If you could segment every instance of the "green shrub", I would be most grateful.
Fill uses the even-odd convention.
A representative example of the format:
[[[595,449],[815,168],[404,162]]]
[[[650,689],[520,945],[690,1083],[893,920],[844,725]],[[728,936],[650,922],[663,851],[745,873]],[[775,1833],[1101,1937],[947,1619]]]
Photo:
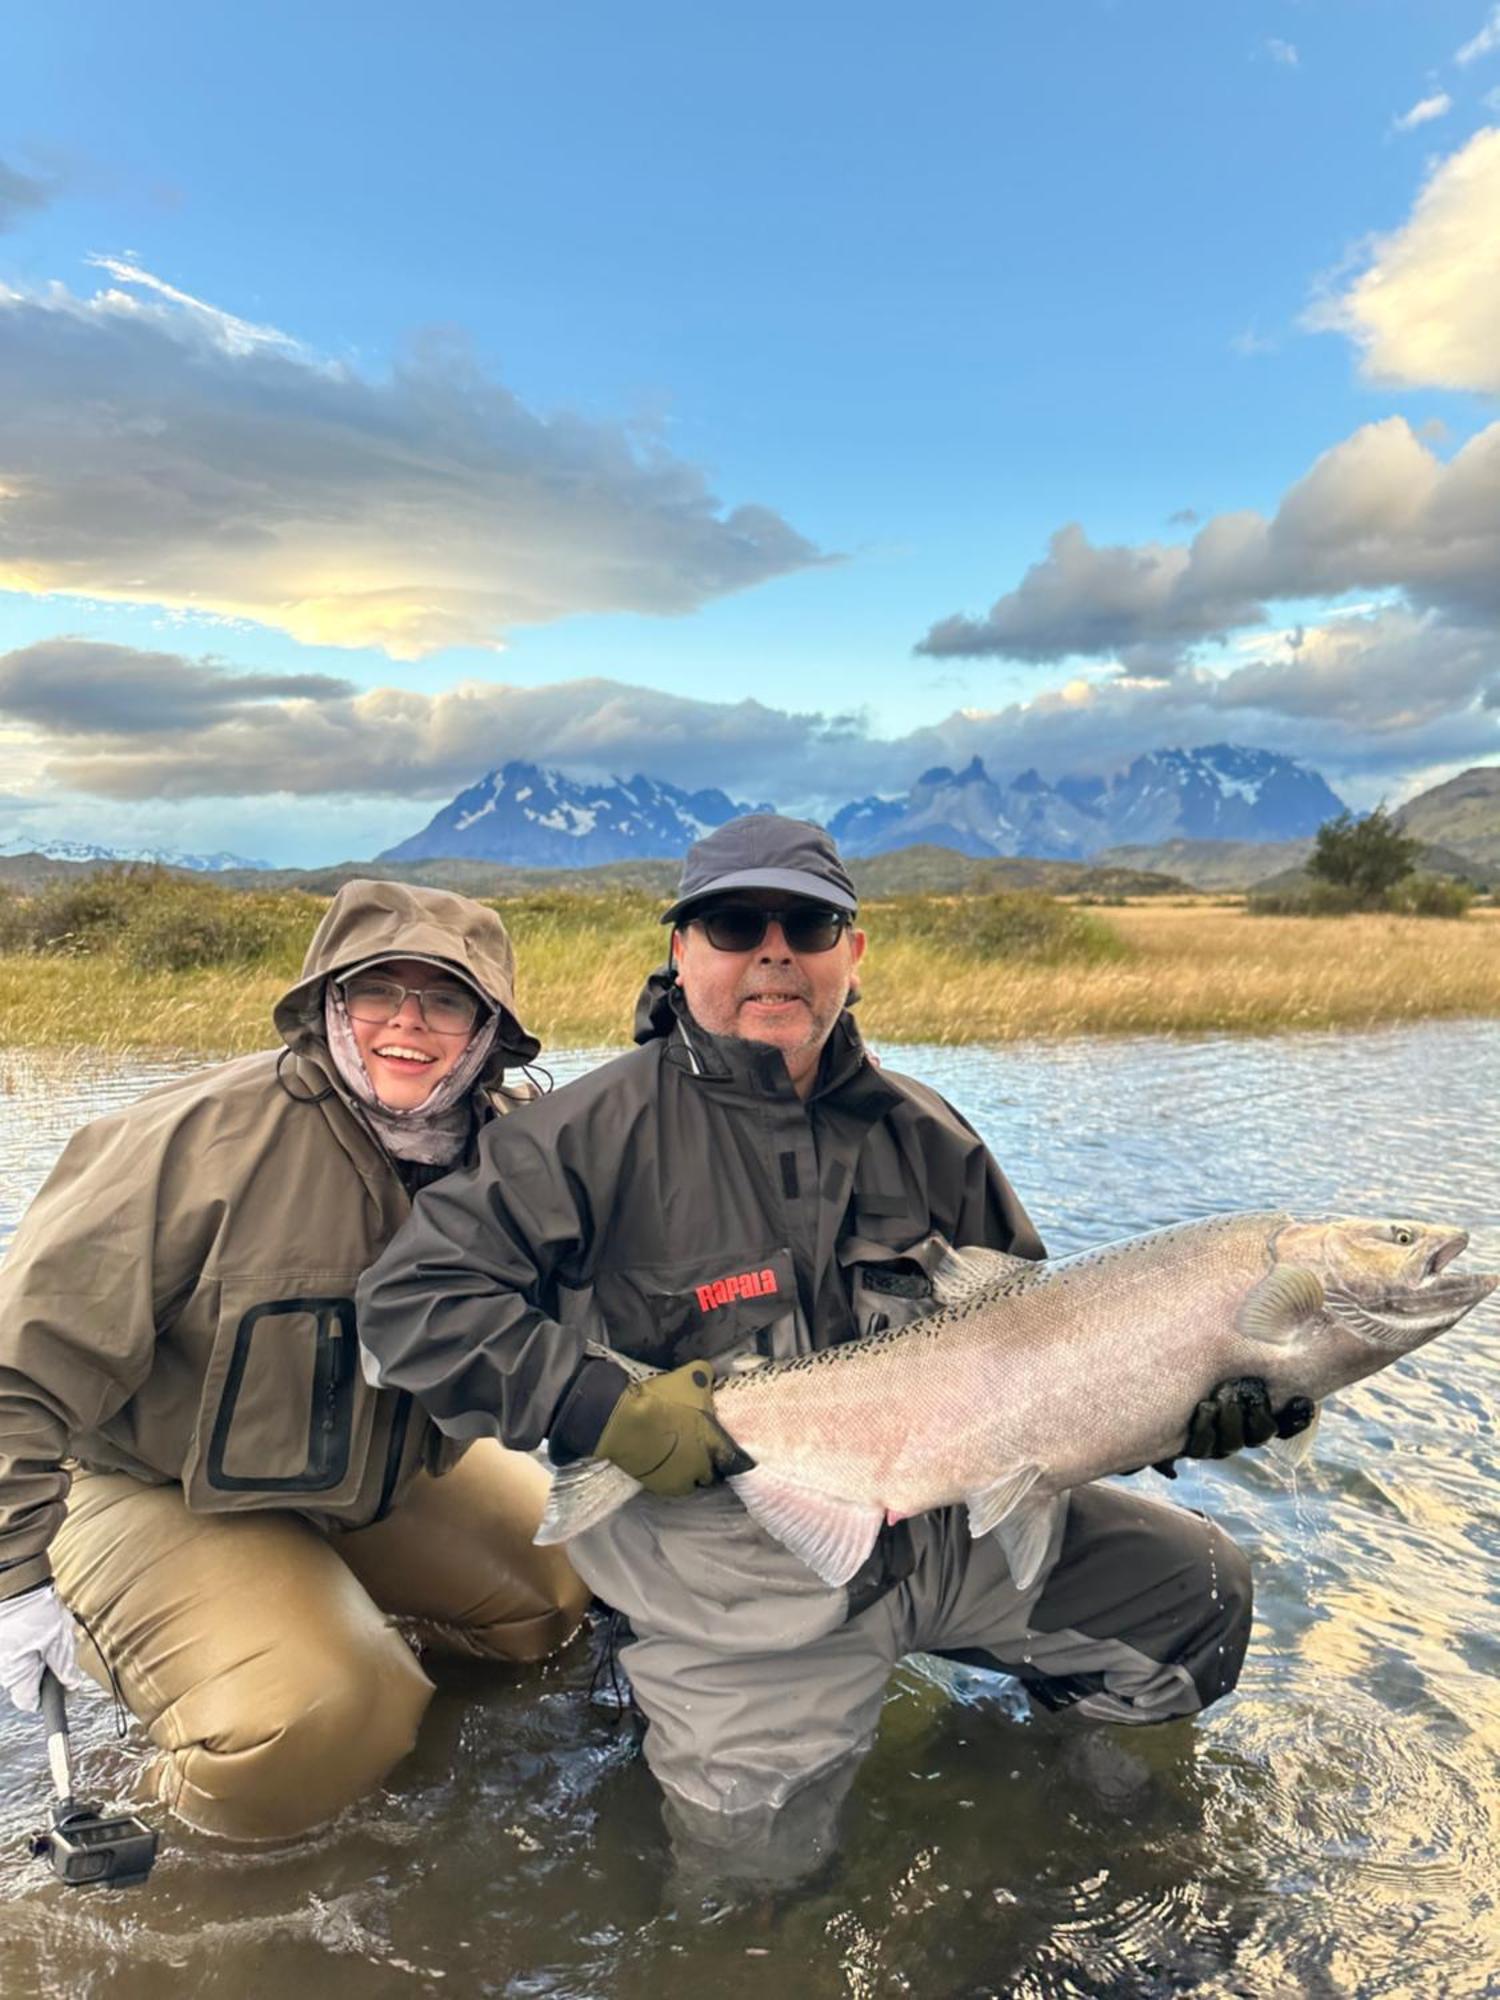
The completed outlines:
[[[95,874],[52,882],[24,904],[24,917],[16,922],[16,948],[53,954],[86,955],[108,950],[116,944],[134,912],[171,879],[159,867],[110,867]]]
[[[173,972],[234,964],[268,966],[295,975],[323,907],[316,898],[296,893],[242,891],[170,878],[133,904],[118,936],[118,950],[125,963],[140,972]]]
[[[1389,907],[1404,914],[1453,919],[1465,917],[1474,900],[1475,893],[1470,885],[1458,879],[1427,874],[1414,874],[1399,882],[1389,893]]]
[[[1307,881],[1283,888],[1254,890],[1247,895],[1245,905],[1248,914],[1270,916],[1346,916],[1372,908],[1370,900],[1356,890],[1324,881]],[[1382,897],[1372,907],[1385,908]]]
[[[871,923],[882,943],[900,940],[982,961],[1024,960],[1036,963],[1107,960],[1127,955],[1128,947],[1106,923],[1077,906],[1066,905],[1038,891],[1027,890],[941,899],[919,896],[891,898],[871,908]]]
[[[1309,876],[1364,897],[1366,907],[1377,908],[1390,891],[1414,870],[1422,842],[1401,832],[1381,805],[1359,820],[1346,810],[1318,827],[1313,851],[1306,864]]]

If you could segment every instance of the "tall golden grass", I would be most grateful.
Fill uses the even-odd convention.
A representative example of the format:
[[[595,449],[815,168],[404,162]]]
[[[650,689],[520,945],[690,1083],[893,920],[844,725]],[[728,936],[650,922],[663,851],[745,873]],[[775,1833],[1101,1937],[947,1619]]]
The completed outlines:
[[[1043,1037],[1171,1032],[1266,1033],[1288,1029],[1367,1028],[1422,1018],[1500,1015],[1500,911],[1480,909],[1459,923],[1380,915],[1320,919],[1253,917],[1237,906],[1149,904],[1110,909],[1107,918],[1128,950],[1115,961],[1054,965],[966,963],[956,955],[921,952],[899,937],[882,948],[875,909],[861,1022],[873,1040],[963,1042]]]
[[[1361,1028],[1431,1017],[1500,1014],[1500,911],[1481,910],[1453,924],[1398,916],[1250,918],[1238,907],[1142,905],[1060,913],[1060,922],[1028,937],[1034,911],[1016,929],[950,900],[904,898],[868,907],[861,1024],[874,1042],[990,1042],[1021,1038],[1166,1032],[1264,1032],[1300,1028]],[[287,960],[165,972],[133,969],[111,950],[76,956],[31,953],[0,955],[0,1044],[176,1050],[213,1057],[271,1045],[270,1009],[290,979]],[[645,898],[560,895],[499,904],[519,950],[519,1006],[528,1025],[552,1048],[626,1043],[642,977],[664,956],[665,938]]]

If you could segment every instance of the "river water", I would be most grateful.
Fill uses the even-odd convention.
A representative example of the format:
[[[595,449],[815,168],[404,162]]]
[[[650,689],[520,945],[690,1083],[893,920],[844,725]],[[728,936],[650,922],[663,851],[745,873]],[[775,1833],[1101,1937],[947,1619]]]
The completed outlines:
[[[379,2000],[385,1995],[635,1996],[1024,1996],[1477,1996],[1500,1991],[1500,1314],[1492,1300],[1444,1340],[1345,1394],[1324,1421],[1316,1462],[1292,1480],[1256,1455],[1186,1473],[1173,1496],[1213,1512],[1253,1556],[1257,1622],[1239,1692],[1204,1719],[1129,1736],[1134,1756],[1084,1758],[1027,1720],[1011,1683],[972,1672],[904,1667],[852,1799],[845,1845],[831,1872],[797,1895],[713,1905],[673,1898],[653,1791],[628,1730],[590,1696],[589,1644],[542,1668],[446,1679],[415,1751],[381,1793],[317,1836],[275,1853],[233,1853],[169,1823],[150,1885],[121,1893],[67,1891],[23,1854],[24,1833],[45,1811],[40,1731],[8,1710],[0,1718],[0,1990],[6,2000],[52,1995],[246,2000],[276,1991]],[[1469,1262],[1500,1264],[1500,1024],[1461,1022],[1366,1035],[893,1050],[890,1062],[943,1088],[991,1143],[1057,1253],[1221,1208],[1265,1207],[1393,1213],[1458,1222],[1475,1233]],[[177,1068],[14,1053],[0,1057],[0,1239],[75,1124]],[[72,1703],[88,1790],[119,1794],[141,1749],[116,1737],[107,1702],[91,1693]],[[563,1078],[596,1059],[577,1053],[554,1065]]]

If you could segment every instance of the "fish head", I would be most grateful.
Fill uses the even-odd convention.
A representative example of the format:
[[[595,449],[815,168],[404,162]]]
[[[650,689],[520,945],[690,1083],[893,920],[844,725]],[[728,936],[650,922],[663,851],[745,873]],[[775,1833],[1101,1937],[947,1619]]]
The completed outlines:
[[[1451,1267],[1469,1245],[1469,1233],[1453,1226],[1400,1219],[1336,1217],[1316,1222],[1293,1223],[1279,1232],[1275,1244],[1276,1262],[1311,1269],[1323,1283],[1326,1309],[1344,1328],[1366,1343],[1397,1353],[1415,1349],[1448,1329],[1500,1286],[1500,1273],[1458,1272]]]

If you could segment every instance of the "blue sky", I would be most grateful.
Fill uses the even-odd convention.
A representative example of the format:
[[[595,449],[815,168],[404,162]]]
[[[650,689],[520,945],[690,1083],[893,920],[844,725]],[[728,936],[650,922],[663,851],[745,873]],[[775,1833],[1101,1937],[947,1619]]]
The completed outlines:
[[[0,831],[235,848],[290,862],[372,852],[505,756],[658,776],[817,809],[978,751],[995,771],[1104,769],[1156,744],[1231,739],[1300,753],[1362,804],[1496,755],[1500,658],[1500,12],[1488,2],[1185,4],[675,6],[116,7],[66,1],[10,17],[0,78]]]

